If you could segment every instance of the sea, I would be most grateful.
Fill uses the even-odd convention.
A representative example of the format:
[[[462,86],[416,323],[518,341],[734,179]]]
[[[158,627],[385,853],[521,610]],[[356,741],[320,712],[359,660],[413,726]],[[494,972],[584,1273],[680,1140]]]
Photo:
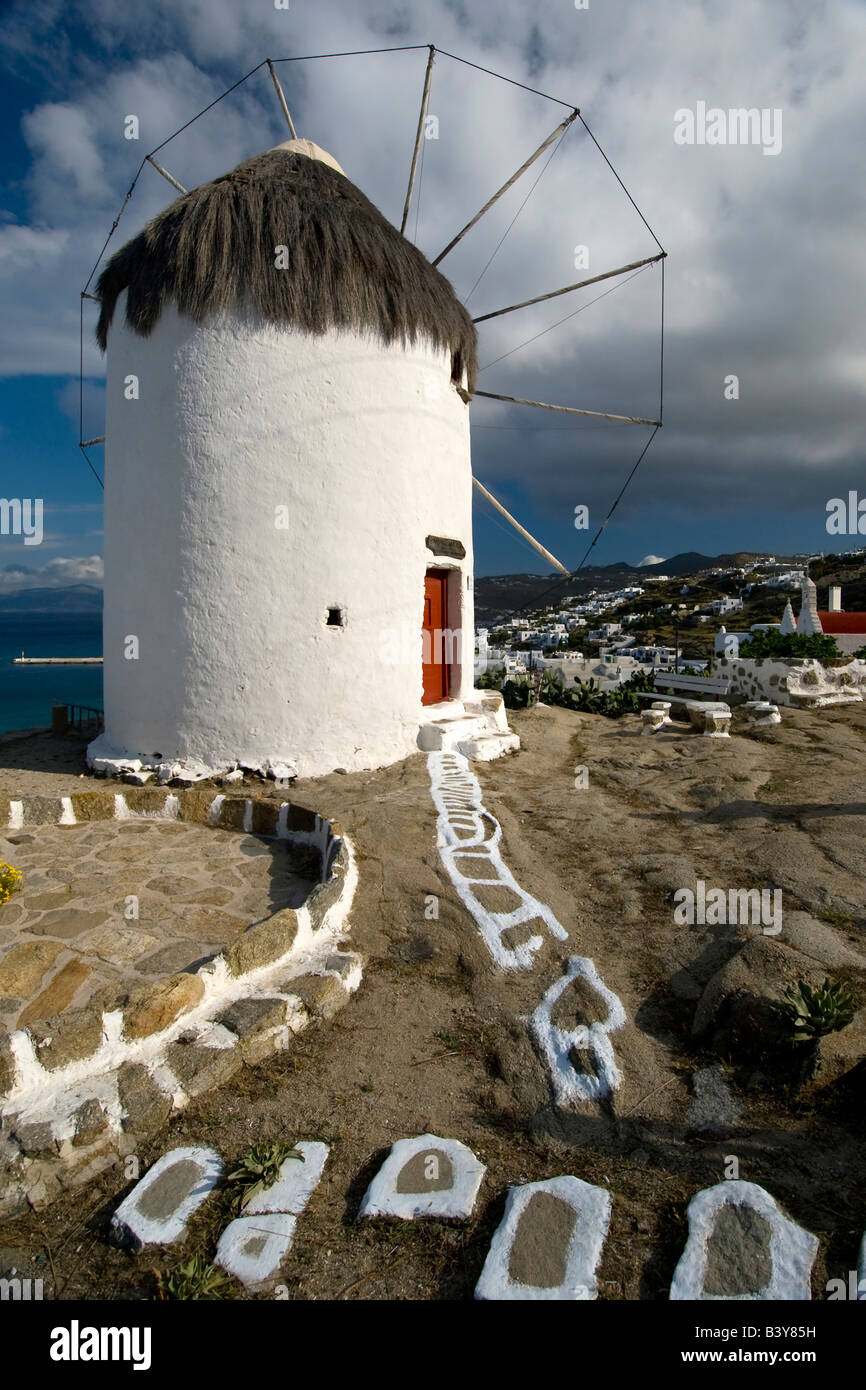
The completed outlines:
[[[52,705],[56,703],[73,703],[102,709],[102,667],[16,667],[11,662],[22,654],[31,657],[101,656],[102,652],[102,616],[100,612],[59,614],[44,613],[0,613],[0,733],[20,729],[50,726]]]

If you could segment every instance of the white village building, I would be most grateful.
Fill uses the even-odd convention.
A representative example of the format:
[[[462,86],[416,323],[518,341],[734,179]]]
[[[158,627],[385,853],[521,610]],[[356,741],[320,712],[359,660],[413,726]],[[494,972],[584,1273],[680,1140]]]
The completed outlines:
[[[110,260],[99,282],[101,344],[107,351],[104,662],[105,731],[89,749],[90,764],[105,771],[140,764],[195,776],[240,765],[303,775],[382,766],[424,747],[457,746],[456,735],[489,737],[482,757],[515,745],[492,693],[473,691],[472,492],[468,403],[476,374],[476,330],[449,283],[349,180],[332,157],[308,141],[291,140],[177,199]],[[442,745],[443,719],[453,738]]]
[[[842,596],[841,585],[832,585],[828,588],[828,610],[817,610],[817,591],[814,582],[807,577],[802,582],[802,597],[800,614],[795,620],[789,600],[780,626],[783,632],[796,632],[800,634],[823,634],[833,637],[840,652],[849,655],[866,645],[866,613],[859,612],[847,613],[842,608]]]
[[[827,610],[817,610],[817,586],[807,575],[798,581],[801,593],[800,614],[795,617],[790,600],[787,601],[779,624],[756,623],[752,625],[750,632],[728,632],[723,625],[715,637],[714,655],[734,658],[738,656],[740,644],[748,639],[753,632],[777,628],[782,634],[821,635],[832,635],[842,655],[850,655],[866,645],[866,613],[857,612],[847,613],[841,607],[841,586],[830,585]]]

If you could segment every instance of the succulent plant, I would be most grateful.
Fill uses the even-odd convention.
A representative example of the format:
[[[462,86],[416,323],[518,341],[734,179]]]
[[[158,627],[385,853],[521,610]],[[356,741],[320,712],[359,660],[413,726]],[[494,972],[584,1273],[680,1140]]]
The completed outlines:
[[[225,1275],[197,1254],[185,1264],[167,1274],[157,1271],[157,1296],[161,1301],[176,1300],[192,1300],[213,1301],[222,1298],[221,1291],[228,1281]]]
[[[266,1141],[252,1146],[241,1159],[238,1165],[227,1177],[228,1184],[239,1184],[235,1201],[238,1211],[243,1210],[256,1195],[272,1186],[279,1178],[282,1166],[286,1159],[291,1158],[304,1162],[304,1155],[296,1148],[278,1141]]]
[[[813,1042],[819,1038],[844,1027],[853,1019],[855,1011],[854,999],[844,985],[832,982],[826,977],[821,987],[812,988],[804,981],[799,981],[796,987],[790,986],[784,993],[784,997],[776,1006],[779,1013],[792,1030],[788,1038],[792,1043]]]

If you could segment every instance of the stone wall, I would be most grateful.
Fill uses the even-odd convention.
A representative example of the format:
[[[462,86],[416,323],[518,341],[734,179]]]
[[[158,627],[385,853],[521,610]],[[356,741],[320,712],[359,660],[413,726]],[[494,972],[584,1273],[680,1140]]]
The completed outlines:
[[[173,1108],[202,1091],[227,1080],[240,1065],[259,1062],[285,1047],[312,1017],[331,1017],[361,982],[361,958],[337,950],[358,878],[350,845],[337,826],[304,807],[198,789],[171,793],[155,788],[127,788],[121,793],[109,789],[64,797],[0,798],[0,824],[11,830],[49,823],[68,825],[135,818],[187,821],[291,841],[319,850],[321,877],[302,907],[282,909],[248,927],[226,950],[193,969],[133,988],[110,1009],[83,1007],[0,1036],[0,1212],[15,1210],[25,1198],[39,1204],[109,1164],[166,1121]]]
[[[816,659],[750,659],[737,657],[729,658],[716,656],[714,664],[714,674],[731,680],[731,695],[746,700],[765,699],[779,705],[813,707],[862,700],[866,687],[866,661],[854,660],[842,666],[825,666]]]

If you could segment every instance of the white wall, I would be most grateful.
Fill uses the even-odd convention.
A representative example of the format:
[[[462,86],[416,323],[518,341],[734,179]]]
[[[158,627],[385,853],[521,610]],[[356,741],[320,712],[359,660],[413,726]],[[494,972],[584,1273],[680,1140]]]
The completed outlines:
[[[866,662],[857,660],[840,667],[825,667],[816,659],[725,658],[717,656],[714,662],[714,675],[731,679],[731,692],[745,699],[766,699],[780,705],[799,705],[824,701],[831,703],[834,696],[862,696],[866,689]]]
[[[428,533],[462,541],[467,553],[449,585],[450,621],[455,628],[457,596],[462,604],[462,655],[453,696],[464,698],[472,688],[473,644],[471,497],[468,409],[451,383],[449,354],[428,345],[386,347],[372,337],[343,332],[316,337],[233,317],[201,328],[167,307],[150,339],[126,330],[121,296],[109,340],[106,425],[104,679],[106,728],[91,755],[200,760],[212,767],[234,761],[290,760],[302,775],[381,765],[413,751],[422,714],[421,637],[425,569],[450,562],[425,550]],[[343,630],[325,626],[329,604],[347,613]],[[126,661],[122,644],[129,633],[139,637],[140,658]],[[124,378],[138,376],[140,400],[124,400]],[[275,528],[276,507],[288,507],[288,530]]]

